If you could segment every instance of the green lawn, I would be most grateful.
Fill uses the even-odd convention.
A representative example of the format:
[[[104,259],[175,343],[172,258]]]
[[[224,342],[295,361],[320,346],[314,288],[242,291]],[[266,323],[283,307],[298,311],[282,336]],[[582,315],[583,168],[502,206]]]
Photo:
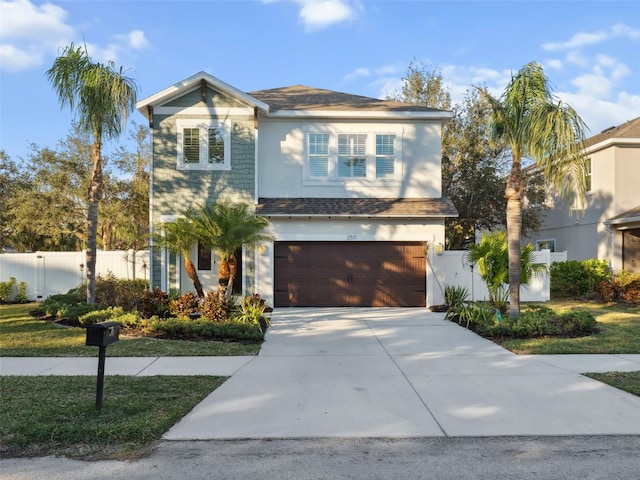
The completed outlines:
[[[86,330],[78,327],[67,327],[33,317],[29,312],[37,308],[37,303],[21,305],[0,305],[0,356],[98,356],[98,347],[85,347]],[[134,338],[121,335],[118,342],[107,347],[107,356],[213,356],[256,355],[260,348],[260,344],[239,342],[166,340],[151,338]]]
[[[2,407],[0,411],[0,455],[4,457],[58,455],[99,459],[112,458],[135,458],[145,454],[153,442],[159,440],[166,431],[197,404],[224,382],[225,378],[208,376],[178,377],[171,376],[141,377],[105,376],[103,403],[100,413],[95,409],[96,389],[96,377],[62,377],[58,376],[36,377],[0,376],[0,390],[2,394]]]
[[[558,338],[554,337],[526,339],[508,339],[498,341],[501,345],[509,350],[519,354],[640,354],[640,307],[615,306],[592,302],[582,302],[567,300],[555,300],[546,305],[554,309],[569,308],[585,309],[591,311],[598,322],[599,332],[590,336],[575,338]]]

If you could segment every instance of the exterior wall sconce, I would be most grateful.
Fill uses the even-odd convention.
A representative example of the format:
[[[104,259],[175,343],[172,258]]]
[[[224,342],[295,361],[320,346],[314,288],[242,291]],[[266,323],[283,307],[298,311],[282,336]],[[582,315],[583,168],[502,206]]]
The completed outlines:
[[[434,248],[435,252],[435,254],[439,256],[443,254],[444,249],[444,245],[440,242],[436,244],[435,244]]]

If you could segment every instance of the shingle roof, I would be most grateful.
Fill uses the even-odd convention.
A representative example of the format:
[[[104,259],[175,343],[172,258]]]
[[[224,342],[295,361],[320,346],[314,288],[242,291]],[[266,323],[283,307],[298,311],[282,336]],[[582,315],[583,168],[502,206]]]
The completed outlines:
[[[396,198],[260,198],[256,207],[256,214],[264,216],[334,216],[375,217],[417,217],[421,218],[438,217],[457,217],[458,213],[450,199],[446,198],[416,199]]]
[[[616,138],[616,139],[623,138],[640,138],[640,117],[636,118],[618,126],[611,127],[585,140],[585,146],[588,147],[602,142],[606,140]]]
[[[288,110],[363,110],[386,111],[440,112],[441,110],[424,107],[411,104],[389,101],[300,85],[251,92],[247,94],[271,106],[269,111]]]
[[[633,222],[637,221],[640,217],[640,206],[636,207],[626,211],[606,221],[605,223],[610,224],[618,224],[625,223],[633,221]]]

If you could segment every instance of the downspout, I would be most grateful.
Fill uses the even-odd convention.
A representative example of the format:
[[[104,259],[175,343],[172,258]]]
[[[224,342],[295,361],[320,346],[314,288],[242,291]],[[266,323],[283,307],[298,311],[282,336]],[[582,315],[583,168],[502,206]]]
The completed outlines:
[[[258,189],[258,181],[259,165],[258,158],[259,154],[258,141],[259,134],[258,121],[258,107],[254,106],[254,161],[254,204],[257,205],[259,192]],[[258,290],[259,280],[259,265],[258,248],[256,244],[253,251],[254,259],[253,286],[256,291]],[[244,284],[246,275],[243,275],[243,289],[246,293],[246,287]],[[243,272],[246,272],[245,265],[243,265]],[[244,261],[244,254],[243,256],[243,263]]]
[[[151,148],[150,170],[149,175],[149,229],[150,233],[153,233],[153,189],[154,167],[154,119],[153,106],[149,105],[147,107]],[[153,257],[154,243],[152,234],[150,235],[149,242],[149,289],[153,291],[153,278],[154,280],[153,269],[154,261]]]
[[[609,256],[610,258],[609,265],[613,273],[615,262],[615,230],[611,228],[611,225],[604,221],[605,230],[609,233],[610,237],[610,252]]]

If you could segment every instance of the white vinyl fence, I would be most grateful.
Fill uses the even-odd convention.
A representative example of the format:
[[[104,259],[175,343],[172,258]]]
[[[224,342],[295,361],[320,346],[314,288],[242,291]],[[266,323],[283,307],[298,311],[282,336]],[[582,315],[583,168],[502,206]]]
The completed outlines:
[[[32,300],[42,300],[54,294],[65,293],[71,289],[77,287],[86,281],[86,264],[85,251],[80,252],[46,252],[24,253],[6,253],[0,254],[0,282],[6,282],[12,277],[16,278],[17,283],[26,282],[27,288],[27,299]],[[148,279],[149,250],[137,251],[132,250],[124,251],[102,251],[98,250],[96,261],[96,275],[105,277],[110,273],[121,279]]]
[[[37,252],[35,253],[10,253],[0,254],[0,282],[8,281],[12,276],[19,282],[27,282],[27,296],[29,300],[42,300],[53,294],[64,293],[86,281],[85,252]],[[428,282],[433,282],[432,297],[428,299],[429,305],[444,304],[444,289],[447,285],[466,287],[471,300],[488,300],[488,292],[485,284],[467,258],[467,251],[445,251],[439,255],[429,254]],[[97,274],[104,277],[111,273],[118,278],[129,279],[148,279],[149,251],[97,251]],[[530,285],[522,287],[521,302],[550,301],[550,275],[546,273],[533,279]],[[567,252],[552,253],[546,249],[535,253],[535,262],[549,265],[556,261],[567,261]]]
[[[474,301],[488,300],[489,296],[486,285],[468,258],[466,251],[445,251],[438,255],[430,255],[430,264],[428,265],[430,277],[436,284],[434,288],[434,294],[429,304],[434,305],[444,304],[444,290],[446,286],[458,286],[466,288],[469,293],[469,300]],[[534,277],[529,285],[522,285],[520,300],[524,302],[542,302],[550,300],[550,277],[548,272]],[[547,250],[534,252],[534,263],[543,263],[549,266],[554,262],[567,260],[567,252],[551,252]]]

